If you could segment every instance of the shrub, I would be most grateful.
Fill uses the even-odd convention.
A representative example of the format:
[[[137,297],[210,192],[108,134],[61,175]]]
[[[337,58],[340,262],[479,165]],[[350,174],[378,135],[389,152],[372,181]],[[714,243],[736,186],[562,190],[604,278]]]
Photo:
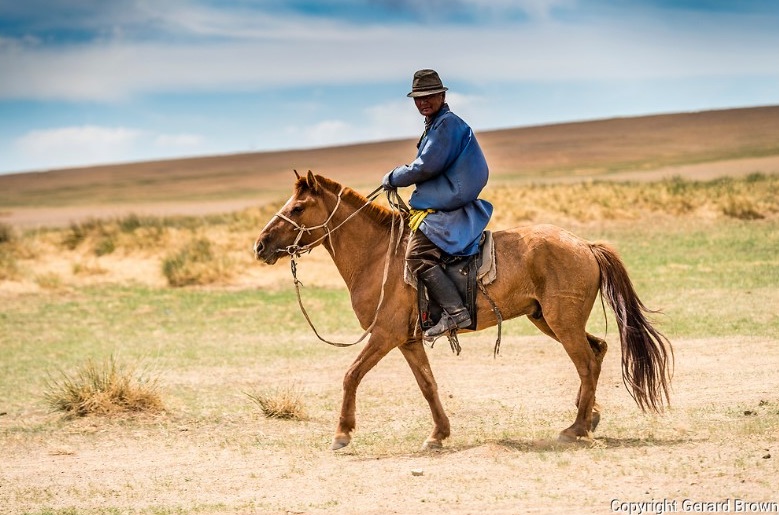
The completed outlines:
[[[164,408],[158,391],[158,381],[143,375],[136,375],[136,369],[133,365],[129,367],[118,364],[113,357],[99,364],[89,359],[73,376],[61,371],[59,377],[49,379],[46,387],[45,398],[49,406],[55,411],[60,411],[69,416],[108,415],[124,412],[159,412]]]
[[[16,279],[19,275],[19,269],[16,258],[11,251],[4,245],[0,245],[0,280],[11,280]]]
[[[259,406],[264,415],[268,418],[272,418],[290,420],[304,420],[306,416],[304,405],[302,401],[302,393],[298,387],[294,386],[289,386],[285,388],[278,388],[257,393],[246,393],[250,400]]]
[[[97,241],[94,247],[94,251],[96,256],[100,256],[110,254],[114,252],[116,248],[116,243],[115,238],[111,235],[105,235]]]
[[[742,220],[756,220],[766,218],[753,203],[749,198],[741,197],[729,196],[722,209],[724,214],[730,217]]]
[[[0,222],[0,245],[14,241],[15,237],[15,233],[13,227],[8,224]]]
[[[64,236],[62,242],[65,247],[70,250],[74,250],[92,233],[98,230],[102,227],[102,221],[91,219],[80,223],[72,222],[70,225],[68,230]]]
[[[119,224],[101,219],[90,219],[80,223],[72,222],[69,227],[62,240],[62,244],[69,250],[75,250],[83,243],[89,240],[94,242],[93,248],[95,255],[99,256],[112,253],[116,248],[116,242]]]
[[[166,257],[163,261],[163,273],[170,286],[178,287],[190,285],[197,285],[210,284],[229,277],[230,273],[226,259],[217,257],[212,250],[211,242],[205,238],[197,238],[189,242],[178,251]]]
[[[145,221],[140,218],[137,214],[132,213],[122,218],[118,219],[117,223],[118,223],[120,230],[124,233],[132,233],[137,229],[145,225]]]

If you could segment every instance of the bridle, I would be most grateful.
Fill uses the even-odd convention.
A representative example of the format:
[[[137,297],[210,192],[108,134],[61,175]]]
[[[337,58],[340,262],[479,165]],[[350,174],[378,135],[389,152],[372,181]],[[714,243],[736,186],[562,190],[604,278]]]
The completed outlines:
[[[336,204],[326,220],[321,224],[309,227],[298,223],[285,215],[280,210],[273,216],[279,218],[291,224],[297,231],[297,236],[292,244],[282,249],[276,251],[289,254],[292,258],[299,257],[302,253],[312,251],[310,250],[325,239],[329,239],[332,247],[331,233],[336,230],[354,216],[379,195],[375,195],[372,199],[369,195],[367,202],[333,229],[330,229],[329,224],[336,213],[341,203],[342,197],[345,187],[342,187],[338,193]],[[319,229],[324,229],[325,233],[322,237],[302,246],[298,245],[304,234],[308,234]],[[381,189],[377,189],[372,195],[378,193]]]
[[[380,186],[366,197],[366,202],[332,229],[329,225],[340,206],[345,187],[341,188],[337,195],[336,203],[326,220],[321,224],[309,227],[296,222],[279,211],[273,216],[279,218],[291,224],[297,232],[294,242],[286,247],[276,251],[287,253],[290,257],[291,271],[296,291],[299,306],[310,327],[318,338],[324,342],[337,347],[348,347],[361,343],[374,327],[378,319],[380,309],[383,303],[386,283],[388,278],[390,259],[393,252],[393,246],[396,252],[403,235],[404,226],[403,213],[408,212],[408,208],[395,190],[387,190],[387,198],[390,205],[393,209],[393,221],[391,225],[390,239],[385,259],[383,276],[379,299],[372,322],[359,339],[351,343],[345,343],[329,341],[321,336],[312,322],[302,302],[300,291],[300,282],[297,276],[297,259],[304,253],[310,252],[315,246],[326,239],[330,241],[333,254],[335,254],[335,248],[332,243],[332,234],[380,196],[384,188]],[[324,235],[304,245],[298,245],[304,235],[320,229],[324,229]],[[396,237],[395,217],[397,213],[399,231]]]

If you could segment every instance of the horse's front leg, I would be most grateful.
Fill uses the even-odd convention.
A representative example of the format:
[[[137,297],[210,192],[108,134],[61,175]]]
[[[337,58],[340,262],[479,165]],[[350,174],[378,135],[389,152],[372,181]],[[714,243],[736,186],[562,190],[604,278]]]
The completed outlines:
[[[345,374],[343,382],[343,398],[339,420],[334,437],[331,449],[338,450],[348,445],[351,440],[351,434],[356,425],[356,391],[363,377],[393,348],[402,340],[397,337],[393,338],[385,332],[380,330],[374,330],[369,338],[368,342]]]
[[[437,385],[430,366],[429,361],[421,340],[413,340],[399,347],[410,367],[424,396],[430,407],[434,424],[433,431],[423,444],[424,449],[438,449],[442,447],[442,441],[450,435],[450,423],[439,398]]]

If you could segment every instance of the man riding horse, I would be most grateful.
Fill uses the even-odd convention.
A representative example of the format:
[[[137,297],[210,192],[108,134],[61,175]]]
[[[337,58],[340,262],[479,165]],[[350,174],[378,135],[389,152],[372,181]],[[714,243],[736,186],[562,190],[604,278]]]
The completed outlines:
[[[443,313],[439,322],[423,333],[427,340],[471,325],[471,317],[455,285],[441,267],[443,259],[449,256],[470,256],[478,253],[480,238],[492,215],[493,207],[488,201],[477,198],[488,180],[488,168],[485,158],[473,132],[467,124],[450,110],[445,97],[447,90],[436,71],[424,68],[415,73],[412,82],[412,90],[407,96],[413,98],[419,113],[425,117],[425,129],[417,145],[418,150],[416,158],[412,163],[395,168],[384,176],[381,184],[387,189],[417,185],[408,202],[411,208],[410,224],[412,231],[405,257],[408,268],[426,288],[431,298],[441,306]]]

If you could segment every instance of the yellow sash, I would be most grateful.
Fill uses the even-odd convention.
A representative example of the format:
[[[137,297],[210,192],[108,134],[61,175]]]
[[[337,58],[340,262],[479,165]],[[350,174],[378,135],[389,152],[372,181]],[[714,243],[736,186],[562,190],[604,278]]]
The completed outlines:
[[[416,231],[421,224],[425,217],[430,213],[434,213],[436,211],[432,209],[419,210],[411,209],[408,224],[412,232]]]

